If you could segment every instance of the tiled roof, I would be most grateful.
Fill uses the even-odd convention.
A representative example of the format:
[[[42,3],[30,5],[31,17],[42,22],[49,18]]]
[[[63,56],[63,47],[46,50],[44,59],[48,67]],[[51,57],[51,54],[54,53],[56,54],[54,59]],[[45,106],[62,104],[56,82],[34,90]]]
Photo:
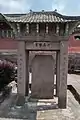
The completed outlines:
[[[66,16],[64,16],[54,11],[46,12],[45,11],[39,12],[34,12],[32,11],[28,13],[23,15],[23,14],[18,15],[20,14],[16,15],[17,14],[13,15],[5,15],[6,19],[10,22],[18,22],[29,23],[33,23],[48,22],[66,22],[78,20],[72,17]]]

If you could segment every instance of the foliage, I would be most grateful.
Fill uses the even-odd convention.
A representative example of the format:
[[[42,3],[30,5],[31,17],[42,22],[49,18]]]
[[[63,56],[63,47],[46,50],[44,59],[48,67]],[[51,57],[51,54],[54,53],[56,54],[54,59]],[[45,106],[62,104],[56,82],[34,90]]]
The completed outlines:
[[[15,76],[14,73],[14,64],[13,64],[10,62],[5,60],[1,61],[0,59],[0,91],[7,85],[12,81],[13,81]]]

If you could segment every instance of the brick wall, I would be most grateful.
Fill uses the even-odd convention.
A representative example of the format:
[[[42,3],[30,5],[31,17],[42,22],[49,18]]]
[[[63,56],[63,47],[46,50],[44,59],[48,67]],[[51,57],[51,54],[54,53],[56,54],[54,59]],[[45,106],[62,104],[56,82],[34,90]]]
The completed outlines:
[[[11,50],[16,50],[17,48],[17,47],[18,43],[17,45],[18,42],[13,39],[8,38],[10,39],[8,39],[4,38],[6,39],[1,39],[0,37],[0,50],[4,50],[4,49],[8,50],[6,49]]]
[[[76,35],[80,35],[80,34],[73,34],[75,35],[71,35],[69,39],[69,43],[68,50],[69,53],[80,53],[80,40],[77,40],[73,37]]]

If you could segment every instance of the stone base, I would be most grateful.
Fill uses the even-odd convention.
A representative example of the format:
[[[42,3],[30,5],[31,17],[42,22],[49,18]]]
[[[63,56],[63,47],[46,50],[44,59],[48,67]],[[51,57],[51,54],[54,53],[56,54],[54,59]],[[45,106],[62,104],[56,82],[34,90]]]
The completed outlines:
[[[23,106],[25,103],[25,96],[19,95],[18,94],[16,101],[16,106]]]

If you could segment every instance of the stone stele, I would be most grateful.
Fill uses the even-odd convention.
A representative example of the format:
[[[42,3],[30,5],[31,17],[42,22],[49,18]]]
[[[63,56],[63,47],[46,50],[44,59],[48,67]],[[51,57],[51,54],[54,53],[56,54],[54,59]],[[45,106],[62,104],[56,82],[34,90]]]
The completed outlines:
[[[54,94],[54,60],[52,56],[53,55],[37,55],[33,58],[32,65],[32,85],[31,89],[32,93],[31,91],[31,96],[32,98],[43,99],[53,98]]]

